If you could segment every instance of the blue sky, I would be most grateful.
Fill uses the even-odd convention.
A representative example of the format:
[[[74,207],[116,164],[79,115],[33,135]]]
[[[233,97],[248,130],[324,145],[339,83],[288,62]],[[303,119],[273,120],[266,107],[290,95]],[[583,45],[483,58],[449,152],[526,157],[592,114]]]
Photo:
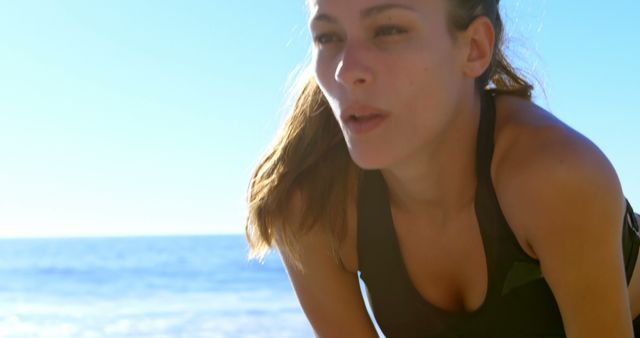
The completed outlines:
[[[309,39],[303,1],[102,1],[22,1],[0,1],[0,237],[228,233],[242,233],[245,210],[245,194],[249,176],[258,158],[271,141],[284,115],[283,105],[289,76],[308,56]],[[638,0],[594,1],[502,0],[502,8],[517,64],[540,78],[547,94],[537,91],[536,101],[598,145],[616,167],[628,199],[640,211],[640,166],[637,130],[640,126],[638,104],[640,65],[640,29],[636,23],[640,9]]]

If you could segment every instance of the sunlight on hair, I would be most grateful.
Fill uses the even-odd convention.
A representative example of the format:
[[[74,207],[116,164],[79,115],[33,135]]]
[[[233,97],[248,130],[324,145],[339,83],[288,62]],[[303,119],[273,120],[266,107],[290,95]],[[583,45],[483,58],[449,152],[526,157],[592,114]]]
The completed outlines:
[[[505,27],[505,42],[504,46],[505,52],[509,59],[518,70],[528,79],[534,82],[533,100],[545,108],[549,108],[547,67],[542,57],[539,53],[539,36],[544,28],[544,24],[547,11],[547,0],[520,0],[513,2],[500,2],[501,13]]]

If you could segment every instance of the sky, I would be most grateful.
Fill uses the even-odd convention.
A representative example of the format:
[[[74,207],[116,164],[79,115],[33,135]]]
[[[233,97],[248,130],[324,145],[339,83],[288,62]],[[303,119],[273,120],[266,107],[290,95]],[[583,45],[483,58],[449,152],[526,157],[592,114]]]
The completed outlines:
[[[246,211],[246,190],[252,169],[273,138],[286,113],[285,96],[296,70],[308,63],[310,42],[304,1],[207,1],[201,0],[159,1],[0,0],[0,237],[108,236],[242,233]],[[501,5],[509,38],[509,53],[519,67],[539,80],[535,101],[594,142],[605,153],[617,171],[627,199],[640,211],[639,92],[640,56],[640,0],[595,1],[503,0]]]

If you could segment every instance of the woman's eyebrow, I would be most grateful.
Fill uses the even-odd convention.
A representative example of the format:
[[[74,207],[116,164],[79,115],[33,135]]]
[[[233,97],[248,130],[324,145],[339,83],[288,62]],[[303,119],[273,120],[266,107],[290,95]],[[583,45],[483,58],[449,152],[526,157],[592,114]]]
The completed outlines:
[[[389,10],[395,9],[399,9],[411,11],[417,11],[412,7],[407,5],[399,4],[381,4],[383,5],[378,5],[367,8],[361,11],[360,15],[360,19],[363,20],[369,18],[373,16],[379,15]],[[337,21],[335,18],[327,14],[319,13],[314,16],[310,21],[310,23],[317,22],[321,22],[336,23]]]

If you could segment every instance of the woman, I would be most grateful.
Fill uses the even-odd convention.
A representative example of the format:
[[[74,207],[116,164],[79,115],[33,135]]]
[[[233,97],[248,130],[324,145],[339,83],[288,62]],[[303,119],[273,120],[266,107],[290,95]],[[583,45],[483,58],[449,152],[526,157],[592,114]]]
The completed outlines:
[[[640,279],[636,262],[639,241],[636,218],[624,195],[613,166],[592,142],[530,101],[532,86],[511,67],[502,50],[503,27],[496,0],[312,0],[308,3],[311,15],[310,28],[314,40],[312,72],[306,81],[278,138],[256,170],[250,184],[247,235],[254,255],[260,256],[274,243],[280,252],[304,312],[319,337],[372,337],[377,335],[360,293],[358,273],[364,282],[375,319],[387,337],[634,337],[632,320],[640,315]]]

